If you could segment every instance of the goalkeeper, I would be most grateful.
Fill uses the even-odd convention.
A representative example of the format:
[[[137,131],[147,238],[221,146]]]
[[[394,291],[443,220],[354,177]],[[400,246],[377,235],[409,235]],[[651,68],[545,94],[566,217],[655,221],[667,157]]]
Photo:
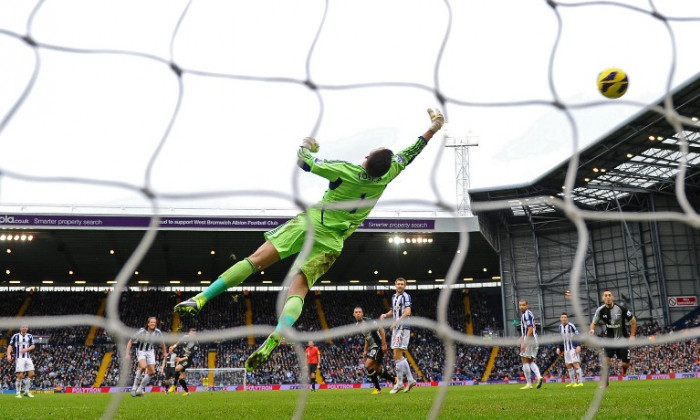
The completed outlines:
[[[410,146],[395,155],[391,150],[381,147],[370,152],[361,165],[357,165],[342,161],[316,159],[310,154],[318,151],[320,145],[312,138],[306,137],[298,152],[298,164],[304,171],[313,173],[329,180],[329,185],[320,203],[265,234],[266,241],[249,257],[233,265],[203,292],[175,306],[174,311],[179,314],[196,315],[208,301],[231,287],[237,286],[253,273],[265,269],[280,260],[300,252],[303,246],[308,222],[314,230],[314,243],[310,253],[293,279],[287,294],[287,298],[275,330],[266,340],[245,362],[246,370],[252,371],[264,364],[281,341],[281,332],[294,324],[301,314],[305,296],[314,284],[332,265],[340,255],[344,242],[366,218],[386,188],[423,149],[444,123],[444,117],[439,110],[427,109],[431,122],[429,129]],[[368,200],[366,204],[350,209],[328,208],[328,204],[339,203],[357,200]]]

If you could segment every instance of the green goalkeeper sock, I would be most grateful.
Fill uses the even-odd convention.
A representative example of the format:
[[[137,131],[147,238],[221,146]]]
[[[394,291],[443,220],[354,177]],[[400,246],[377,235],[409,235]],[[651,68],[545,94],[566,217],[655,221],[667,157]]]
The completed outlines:
[[[292,295],[287,298],[283,310],[278,322],[275,332],[279,333],[283,328],[292,326],[300,316],[302,311],[304,300],[301,296],[296,295]]]
[[[220,276],[217,280],[201,293],[195,296],[195,299],[202,301],[202,304],[224,292],[229,288],[239,285],[241,283],[248,277],[256,271],[255,265],[247,258],[236,263],[222,274]]]

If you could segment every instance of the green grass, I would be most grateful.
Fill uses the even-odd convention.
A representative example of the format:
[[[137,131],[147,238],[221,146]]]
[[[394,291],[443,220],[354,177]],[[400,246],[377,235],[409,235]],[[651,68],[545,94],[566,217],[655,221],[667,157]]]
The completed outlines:
[[[520,390],[518,385],[494,385],[459,387],[451,387],[440,415],[442,419],[492,418],[497,419],[575,419],[585,415],[597,389],[597,383],[586,383],[583,388],[564,388],[563,384],[546,384],[540,390]],[[115,419],[177,419],[198,420],[229,419],[279,419],[292,418],[300,391],[251,391],[247,392],[207,392],[193,393],[186,397],[179,395],[150,394],[143,398],[134,398],[125,393]],[[700,415],[700,379],[613,382],[606,392],[597,417],[608,419],[697,419]],[[415,388],[408,394],[389,395],[387,387],[379,396],[370,395],[371,389],[345,390],[320,390],[315,393],[309,393],[303,417],[307,419],[422,419],[428,417],[437,388]],[[0,418],[45,419],[99,419],[113,395],[107,394],[37,394],[35,399],[16,399],[13,394],[0,395],[1,402]]]

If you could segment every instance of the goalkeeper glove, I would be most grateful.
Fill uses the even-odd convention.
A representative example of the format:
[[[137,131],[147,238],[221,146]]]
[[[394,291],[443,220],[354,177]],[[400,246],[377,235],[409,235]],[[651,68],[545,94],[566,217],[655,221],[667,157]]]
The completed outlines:
[[[443,115],[439,109],[434,110],[429,108],[427,111],[430,117],[432,123],[429,129],[434,133],[440,130],[443,125],[445,121]]]
[[[312,153],[317,153],[320,147],[318,143],[314,138],[310,137],[307,137],[303,139],[302,146],[300,146],[307,149]]]

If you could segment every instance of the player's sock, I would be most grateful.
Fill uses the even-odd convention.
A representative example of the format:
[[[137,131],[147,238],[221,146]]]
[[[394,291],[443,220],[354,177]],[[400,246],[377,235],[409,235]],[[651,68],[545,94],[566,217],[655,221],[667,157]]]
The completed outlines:
[[[540,370],[539,369],[535,362],[531,362],[530,364],[530,368],[533,373],[535,374],[536,378],[540,378],[541,376]]]
[[[531,385],[532,384],[531,379],[531,371],[530,364],[528,363],[524,363],[522,367],[523,372],[526,380],[527,385]]]
[[[578,383],[582,383],[582,377],[583,377],[582,373],[582,369],[579,367],[580,368],[576,368],[576,373],[578,377]]]
[[[377,372],[371,371],[374,373],[369,374],[369,378],[370,378],[376,390],[381,390],[381,386],[380,386],[378,377],[376,373]]]
[[[22,390],[22,384],[23,380],[19,379],[16,379],[15,386],[16,386],[16,390],[17,394],[20,394]]]
[[[137,389],[139,382],[140,384],[141,376],[141,371],[139,370],[135,372],[135,374],[134,381],[132,387],[132,391]]]
[[[23,383],[24,381],[24,385],[23,392],[25,393],[29,393],[31,386],[31,382],[30,378],[24,378]]]
[[[294,324],[301,314],[303,306],[304,300],[301,296],[295,295],[290,295],[287,299],[284,306],[277,325],[275,331],[279,333],[283,328],[290,327]]]
[[[185,380],[184,378],[179,380],[179,383],[182,387],[184,392],[189,392],[189,390],[187,385],[186,378]]]
[[[151,376],[147,373],[145,373],[140,383],[139,388],[140,388],[145,391],[145,388],[148,384],[151,378]]]
[[[396,361],[395,362],[395,367],[396,375],[398,379],[398,384],[403,384],[405,375],[403,365],[402,365],[400,360]]]
[[[622,376],[626,376],[628,368],[623,365],[622,367],[621,365]]]
[[[405,356],[402,360],[402,365],[403,363],[406,378],[408,382],[413,382],[415,381],[412,375],[410,368],[410,366]]]
[[[568,371],[571,383],[576,383],[576,378],[574,368],[569,368]]]
[[[310,383],[311,381],[311,386],[313,391],[315,391],[316,379],[317,378],[311,378]]]
[[[193,298],[200,301],[202,305],[211,299],[228,290],[228,288],[236,286],[241,283],[252,274],[256,271],[255,265],[247,258],[236,263],[223,273],[222,273],[217,280],[201,293],[200,293]]]

